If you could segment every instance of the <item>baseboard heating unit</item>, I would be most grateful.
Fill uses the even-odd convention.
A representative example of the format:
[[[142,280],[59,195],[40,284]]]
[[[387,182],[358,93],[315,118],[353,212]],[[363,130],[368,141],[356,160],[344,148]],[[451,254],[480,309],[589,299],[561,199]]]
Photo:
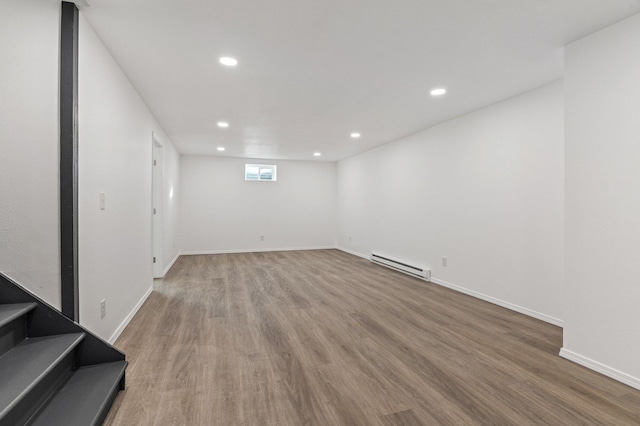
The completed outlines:
[[[408,263],[399,261],[376,253],[372,253],[370,260],[373,262],[381,265],[419,278],[424,279],[428,281],[431,277],[431,270],[421,267],[408,264]]]

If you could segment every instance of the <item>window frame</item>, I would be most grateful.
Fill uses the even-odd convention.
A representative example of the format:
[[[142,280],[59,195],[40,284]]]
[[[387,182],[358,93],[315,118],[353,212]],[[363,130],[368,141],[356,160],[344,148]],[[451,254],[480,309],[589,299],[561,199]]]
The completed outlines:
[[[263,164],[245,163],[245,181],[254,182],[277,182],[277,165],[273,164]],[[247,169],[250,167],[257,167],[258,169],[257,179],[249,178],[248,177]],[[263,169],[268,169],[272,170],[272,179],[262,179],[261,177]]]

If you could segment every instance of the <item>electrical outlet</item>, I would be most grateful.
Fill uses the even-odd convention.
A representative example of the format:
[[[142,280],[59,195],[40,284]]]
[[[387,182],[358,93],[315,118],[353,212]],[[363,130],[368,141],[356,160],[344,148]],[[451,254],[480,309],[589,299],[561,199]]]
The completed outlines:
[[[353,242],[352,241],[352,237],[350,235],[349,237],[349,243]]]
[[[448,259],[446,257],[442,257],[442,265],[443,267],[447,267],[447,265]]]
[[[260,241],[264,241],[264,235],[261,235],[260,237]]]
[[[101,315],[101,319],[105,317],[106,315],[106,299],[103,299],[100,303]]]

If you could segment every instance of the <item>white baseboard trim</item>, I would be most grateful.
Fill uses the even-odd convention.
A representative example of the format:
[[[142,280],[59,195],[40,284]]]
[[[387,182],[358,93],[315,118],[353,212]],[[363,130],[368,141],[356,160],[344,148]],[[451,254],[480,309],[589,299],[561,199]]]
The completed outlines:
[[[560,351],[560,356],[571,361],[597,372],[618,381],[634,388],[640,390],[640,379],[627,374],[591,359],[566,349],[562,348]]]
[[[563,321],[560,319],[521,306],[474,291],[436,278],[431,278],[431,282],[477,298],[488,302],[514,311],[540,320],[563,328]]]
[[[521,306],[492,297],[442,280],[432,277],[429,281],[433,283],[488,302],[514,311],[543,321],[560,327],[564,326],[562,320]],[[340,250],[345,252],[365,259],[369,259],[369,256],[340,247],[336,247]]]
[[[148,289],[148,290],[138,302],[116,330],[108,340],[109,344],[113,344],[122,333],[127,326],[151,294],[153,291],[153,286]]]
[[[264,252],[291,251],[325,250],[330,249],[336,249],[336,246],[318,246],[314,247],[294,247],[272,248],[237,249],[223,250],[190,251],[184,251],[179,254],[181,255],[198,255],[221,254],[247,253]]]
[[[360,257],[367,260],[370,260],[369,256],[364,255],[360,253],[341,247],[337,246],[339,247],[335,247],[339,250],[355,256]]]
[[[164,277],[168,272],[180,256],[180,252],[177,252],[174,258],[173,259],[163,271],[162,273],[162,277]]]

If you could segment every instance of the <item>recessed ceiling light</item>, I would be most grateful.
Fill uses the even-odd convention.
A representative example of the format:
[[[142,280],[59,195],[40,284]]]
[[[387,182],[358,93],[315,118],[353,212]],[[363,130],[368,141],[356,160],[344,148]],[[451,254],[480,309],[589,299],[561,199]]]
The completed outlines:
[[[223,147],[217,147],[217,151],[223,152],[224,150],[225,152],[225,148]]]
[[[239,63],[238,62],[235,58],[229,57],[220,57],[219,60],[220,63],[227,66],[235,66]]]
[[[351,138],[358,138],[362,135],[359,133],[355,132],[350,134]]]
[[[436,89],[432,89],[430,93],[433,96],[441,96],[443,95],[448,91],[444,88],[434,88]]]
[[[319,152],[314,152],[313,155],[317,157],[321,156],[321,153]]]
[[[229,123],[227,122],[221,122],[223,121],[217,123],[217,125],[218,127],[225,128],[229,127]]]

